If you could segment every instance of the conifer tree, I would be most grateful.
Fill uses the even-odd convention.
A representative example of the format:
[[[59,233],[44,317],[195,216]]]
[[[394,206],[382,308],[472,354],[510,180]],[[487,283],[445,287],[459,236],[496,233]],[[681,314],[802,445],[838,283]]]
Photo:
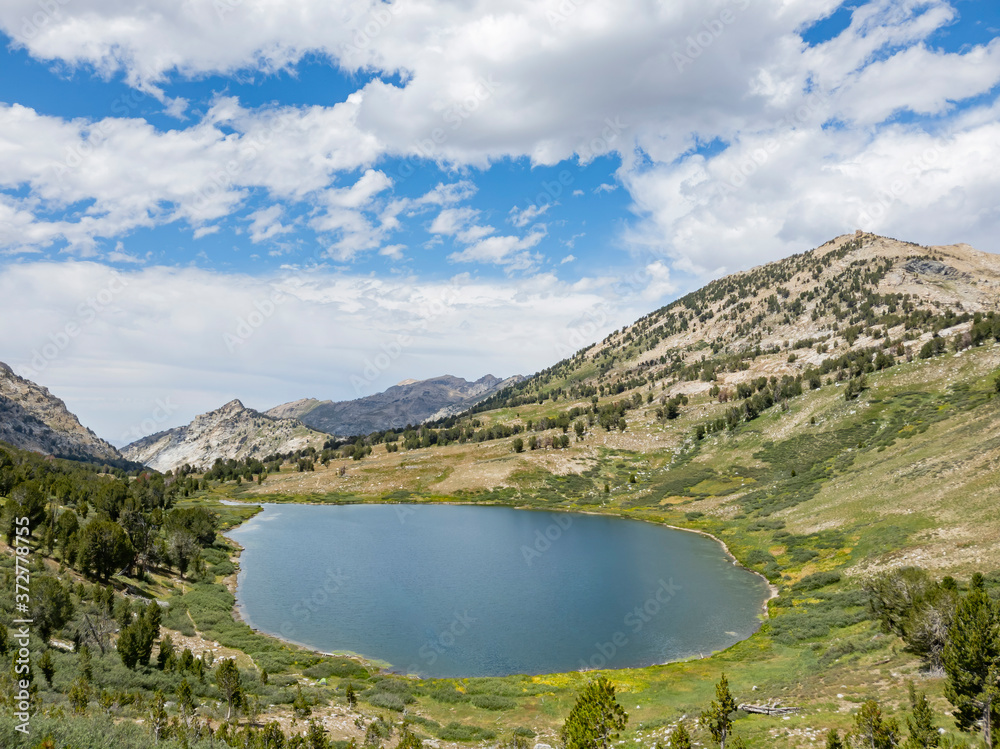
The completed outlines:
[[[735,700],[729,689],[727,677],[723,673],[716,687],[716,698],[702,716],[702,723],[707,726],[714,740],[719,743],[721,749],[725,749],[727,739],[730,733],[732,725],[732,713],[736,712],[737,706]]]
[[[907,718],[907,727],[910,734],[904,746],[908,749],[924,749],[938,747],[940,742],[940,737],[933,723],[933,714],[925,694],[917,692],[912,682],[909,682],[908,687],[911,710],[911,716]]]
[[[562,736],[566,749],[609,749],[611,743],[624,728],[629,717],[615,698],[615,690],[613,684],[604,677],[600,677],[595,681],[591,682],[580,695],[566,720],[562,729]]]
[[[945,695],[955,707],[955,721],[961,731],[971,732],[981,725],[986,747],[993,749],[993,727],[1000,718],[1000,616],[985,590],[982,575],[978,574],[973,577],[970,592],[959,602],[942,656],[947,679]]]

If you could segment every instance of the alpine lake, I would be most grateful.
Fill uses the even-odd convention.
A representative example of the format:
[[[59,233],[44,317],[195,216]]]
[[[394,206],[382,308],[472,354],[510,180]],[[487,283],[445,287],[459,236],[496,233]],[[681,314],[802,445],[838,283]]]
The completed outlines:
[[[587,669],[640,667],[707,655],[749,637],[757,628],[770,589],[764,579],[736,565],[718,541],[699,534],[611,516],[455,505],[341,505],[265,504],[261,513],[227,534],[242,546],[236,603],[243,618],[257,630],[327,653],[360,655],[395,672],[438,678],[554,673]]]

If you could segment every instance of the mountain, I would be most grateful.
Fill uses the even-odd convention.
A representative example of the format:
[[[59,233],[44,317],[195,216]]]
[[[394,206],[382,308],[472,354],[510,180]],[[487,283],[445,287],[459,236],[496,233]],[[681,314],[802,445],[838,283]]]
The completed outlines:
[[[66,458],[114,464],[123,463],[123,457],[113,446],[97,437],[92,431],[82,426],[77,417],[68,410],[64,402],[51,394],[48,389],[15,374],[9,366],[0,361],[0,440],[20,448]]]
[[[487,375],[474,382],[448,375],[420,381],[405,380],[381,393],[354,400],[337,402],[304,399],[280,405],[266,411],[267,415],[279,418],[294,418],[315,429],[339,436],[361,435],[392,428],[397,429],[411,424],[415,425],[459,413],[486,398],[525,379],[518,375],[503,379]]]
[[[714,387],[725,389],[758,377],[795,377],[851,352],[885,350],[886,356],[918,357],[922,346],[937,335],[954,335],[950,323],[967,330],[970,316],[1000,310],[1000,256],[981,252],[965,244],[930,247],[860,232],[838,237],[817,248],[717,280],[640,319],[507,390],[478,403],[474,411],[525,404],[554,390],[571,396],[589,382],[601,395],[628,392],[640,383],[667,385],[671,394],[706,394]]]
[[[131,443],[121,450],[126,457],[160,471],[167,471],[186,464],[207,469],[219,458],[225,459],[260,458],[275,453],[284,453],[312,446],[320,448],[329,435],[314,431],[291,419],[273,417],[245,407],[239,400],[233,400],[220,408],[198,416],[188,425],[160,432]]]

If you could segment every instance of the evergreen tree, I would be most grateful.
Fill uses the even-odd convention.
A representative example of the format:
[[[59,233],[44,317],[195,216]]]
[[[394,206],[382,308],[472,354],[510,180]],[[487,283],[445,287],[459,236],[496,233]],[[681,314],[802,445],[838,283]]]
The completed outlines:
[[[191,687],[186,678],[183,678],[176,691],[177,702],[183,713],[187,716],[192,715],[197,707]]]
[[[566,749],[609,749],[611,743],[624,728],[629,717],[616,699],[613,684],[604,677],[600,677],[595,681],[591,682],[580,695],[565,722],[561,733]]]
[[[292,704],[294,714],[300,718],[308,717],[311,713],[311,708],[308,701],[301,691],[301,685],[297,685],[297,693]]]
[[[725,749],[727,737],[730,733],[732,725],[732,713],[736,712],[737,706],[735,700],[729,689],[727,677],[723,673],[716,687],[716,698],[702,716],[702,723],[707,726],[713,739],[720,744],[721,749]]]
[[[925,749],[939,746],[940,740],[939,734],[933,723],[933,714],[925,694],[917,692],[912,682],[909,682],[908,687],[912,715],[907,718],[907,725],[910,736],[904,746],[908,749]]]
[[[308,729],[305,738],[306,742],[305,746],[309,749],[329,749],[330,743],[326,736],[326,730],[319,724],[315,721],[310,721]]]
[[[135,629],[130,625],[120,631],[116,644],[116,649],[120,656],[123,664],[130,669],[135,669],[139,660],[139,644],[137,640]]]
[[[216,683],[223,697],[227,703],[227,709],[226,722],[231,719],[234,709],[238,710],[243,704],[243,688],[242,677],[237,667],[234,659],[224,659],[217,668],[215,676]]]
[[[422,749],[423,743],[409,728],[406,724],[401,731],[399,741],[395,749]]]
[[[357,706],[357,697],[352,683],[348,682],[345,693],[346,699],[349,707],[353,709]]]
[[[68,695],[68,699],[73,710],[77,714],[85,714],[89,701],[91,690],[89,683],[85,678],[81,676],[71,685]]]
[[[71,597],[70,590],[57,579],[52,577],[35,577],[31,584],[31,617],[39,635],[46,644],[53,633],[62,628],[72,617],[74,610]]]
[[[52,688],[52,680],[55,673],[55,665],[52,656],[51,649],[46,648],[39,659],[38,665],[49,687]]]
[[[101,581],[107,581],[110,576],[131,565],[135,557],[135,551],[126,533],[117,523],[102,519],[97,519],[90,522],[81,530],[77,557],[77,562],[82,572],[89,574],[94,573]]]
[[[826,749],[846,749],[838,731],[835,729],[830,729],[827,735]]]
[[[956,708],[954,713],[956,722],[961,731],[971,732],[981,725],[986,747],[993,748],[993,727],[1000,718],[1000,617],[995,606],[988,596],[983,586],[982,576],[977,574],[973,579],[971,591],[959,602],[942,656],[947,679],[945,695]]]
[[[692,744],[691,737],[683,723],[679,722],[675,729],[670,733],[670,749],[692,749]]]
[[[169,634],[161,640],[157,657],[157,664],[160,669],[165,671],[170,670],[175,660],[176,656],[175,648],[172,639]]]
[[[855,726],[849,735],[849,739],[857,745],[866,749],[893,749],[899,746],[900,738],[900,732],[897,722],[890,718],[884,718],[879,704],[873,700],[867,700],[862,706],[859,712],[855,717]]]

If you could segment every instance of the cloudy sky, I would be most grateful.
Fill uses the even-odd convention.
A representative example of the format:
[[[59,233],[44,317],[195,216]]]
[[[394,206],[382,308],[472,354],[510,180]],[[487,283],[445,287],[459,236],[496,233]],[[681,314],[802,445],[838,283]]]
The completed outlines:
[[[377,392],[406,377],[530,374],[715,276],[799,252],[857,227],[926,244],[964,242],[996,253],[1000,204],[1000,5],[994,0],[600,0],[151,0],[5,0],[0,6],[0,359],[64,398],[85,424],[118,445],[238,398],[258,409],[301,397],[344,399]]]

